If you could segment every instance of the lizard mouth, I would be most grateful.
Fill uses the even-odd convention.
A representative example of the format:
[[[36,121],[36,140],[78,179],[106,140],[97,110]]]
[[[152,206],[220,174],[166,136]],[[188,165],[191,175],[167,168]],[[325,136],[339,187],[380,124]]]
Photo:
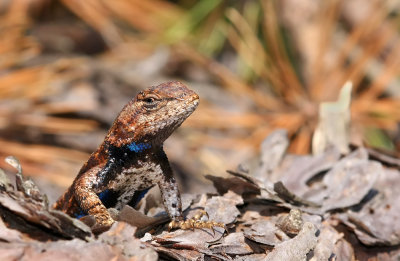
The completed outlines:
[[[184,121],[194,112],[197,107],[199,103],[199,97],[196,93],[192,92],[194,93],[189,97],[186,100],[184,107],[185,108],[182,112],[181,110],[181,119],[177,122],[177,126],[178,126]]]
[[[199,103],[199,99],[197,95],[197,98],[193,98],[192,100],[188,102],[188,106],[186,106],[190,109],[189,110],[191,114],[197,107]]]
[[[198,106],[199,102],[199,97],[195,92],[191,97],[191,99],[189,103],[194,105],[194,109],[195,108]]]
[[[193,99],[191,102],[193,105],[197,107],[199,103],[199,99],[197,98],[198,99]]]

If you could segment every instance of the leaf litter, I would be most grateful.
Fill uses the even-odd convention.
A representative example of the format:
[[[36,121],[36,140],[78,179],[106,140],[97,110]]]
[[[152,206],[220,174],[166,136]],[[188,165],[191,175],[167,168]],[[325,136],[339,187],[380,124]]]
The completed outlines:
[[[85,259],[108,260],[114,258],[128,259],[134,257],[145,260],[170,259],[183,260],[212,258],[216,260],[331,260],[351,260],[355,258],[355,247],[346,240],[346,233],[355,235],[364,246],[383,247],[393,246],[392,252],[399,252],[400,234],[399,218],[400,206],[396,190],[400,185],[399,169],[380,162],[376,150],[371,157],[368,149],[357,148],[347,155],[341,155],[335,150],[328,150],[321,154],[313,156],[299,156],[284,154],[275,157],[278,163],[272,168],[267,168],[261,163],[254,169],[245,174],[243,170],[229,171],[229,177],[223,178],[210,175],[206,177],[213,182],[219,194],[183,195],[185,217],[191,217],[203,209],[208,213],[209,219],[226,224],[228,232],[218,226],[213,229],[176,230],[167,232],[168,217],[152,192],[148,193],[137,210],[126,206],[120,213],[110,210],[118,221],[108,232],[93,236],[88,225],[50,208],[45,195],[40,192],[33,182],[23,177],[21,167],[14,158],[7,159],[17,170],[17,187],[13,185],[1,171],[0,200],[0,211],[2,218],[0,225],[0,260],[11,260],[19,255],[29,258],[67,258],[71,260]],[[338,229],[339,225],[348,227],[345,231]],[[287,146],[285,142],[281,142],[282,146]],[[284,150],[278,149],[279,154]]]
[[[286,152],[289,142],[286,131],[278,130],[269,135],[263,142],[258,165],[250,169],[240,164],[237,170],[229,170],[226,177],[210,175],[206,176],[213,184],[217,192],[199,195],[182,194],[184,216],[188,219],[205,210],[207,214],[201,219],[224,223],[226,227],[168,231],[167,225],[169,220],[160,200],[159,190],[151,189],[135,209],[127,206],[120,211],[108,209],[116,222],[109,231],[96,235],[91,232],[92,218],[88,216],[78,220],[50,208],[46,195],[41,192],[32,180],[23,178],[21,165],[15,158],[9,157],[5,160],[17,170],[15,187],[4,173],[0,170],[0,213],[2,218],[0,224],[0,260],[11,260],[22,257],[29,259],[56,258],[63,260],[108,260],[112,259],[125,260],[134,258],[142,260],[269,260],[353,260],[363,257],[397,258],[400,254],[400,199],[396,190],[400,185],[400,176],[398,160],[374,150],[351,146],[349,153],[342,154],[333,146],[326,146],[323,152],[312,155],[291,155]]]

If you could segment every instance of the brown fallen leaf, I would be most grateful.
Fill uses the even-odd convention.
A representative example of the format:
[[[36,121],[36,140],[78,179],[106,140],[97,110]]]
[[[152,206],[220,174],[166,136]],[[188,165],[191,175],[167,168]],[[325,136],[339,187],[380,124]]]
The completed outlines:
[[[340,157],[340,154],[338,150],[333,148],[328,150],[321,154],[315,155],[286,155],[281,163],[270,176],[270,181],[273,182],[281,181],[291,192],[299,196],[301,196],[310,191],[310,188],[317,186],[311,182],[313,178],[319,174],[325,172],[330,169],[336,164]]]
[[[278,221],[279,217],[275,216],[269,217],[261,217],[258,219],[249,221],[244,224],[249,227],[244,229],[244,236],[249,239],[258,243],[271,246],[274,246],[279,244],[290,239],[290,237],[285,234],[280,228],[275,225]]]
[[[179,230],[171,232],[164,231],[159,235],[153,236],[153,242],[163,246],[169,246],[175,248],[190,248],[197,251],[207,252],[212,253],[208,249],[210,242],[214,242],[220,240],[224,233],[224,229],[216,227],[214,235],[211,229],[205,229],[183,230]]]
[[[205,177],[213,182],[214,186],[217,190],[220,195],[224,194],[230,190],[234,192],[239,195],[243,196],[245,198],[254,198],[255,196],[260,194],[260,190],[258,186],[238,177],[224,178],[210,175],[206,175]]]
[[[243,232],[237,232],[235,233],[231,233],[225,237],[222,238],[221,243],[219,243],[210,247],[210,250],[214,253],[218,253],[222,254],[225,253],[231,255],[240,255],[251,254],[253,253],[253,249],[246,243],[245,238],[243,234]]]
[[[374,161],[369,161],[366,159],[360,159],[351,157],[353,153],[359,153],[356,151],[351,154],[337,163],[323,178],[323,182],[326,187],[326,189],[323,194],[322,209],[325,211],[340,208],[350,207],[359,203],[368,193],[371,190],[379,176],[382,175],[383,171],[382,165],[378,162]]]
[[[158,260],[158,256],[156,252],[138,239],[134,239],[135,228],[123,223],[115,223],[109,231],[103,234],[96,240],[93,239],[88,242],[80,239],[51,241],[47,242],[34,241],[14,242],[12,244],[8,243],[0,242],[0,260],[5,261],[20,259],[33,260],[82,260],[97,261],[120,260],[133,260],[131,259],[154,261]]]
[[[64,213],[53,209],[49,209],[46,195],[42,194],[32,180],[26,179],[22,176],[22,169],[18,162],[15,158],[7,158],[8,162],[12,164],[18,171],[16,179],[16,188],[12,187],[4,174],[0,173],[2,177],[0,180],[3,182],[0,186],[0,213],[4,223],[9,227],[16,229],[24,233],[30,237],[40,240],[49,240],[78,238],[88,240],[92,238],[92,234],[90,228],[78,220],[70,217]]]
[[[310,251],[314,249],[317,244],[317,238],[316,234],[317,230],[315,226],[312,223],[306,222],[301,230],[297,236],[292,239],[288,240],[277,245],[267,256],[265,260],[269,261],[288,260],[297,261],[301,261],[306,260],[306,256]]]
[[[344,213],[338,215],[341,221],[353,229],[358,238],[364,245],[377,246],[383,245],[388,246],[392,246],[400,244],[400,224],[398,221],[400,218],[400,203],[398,191],[400,184],[400,171],[393,169],[385,169],[378,179],[374,186],[375,194],[372,198],[360,207],[351,209]]]
[[[324,260],[329,260],[330,258],[337,257],[337,260],[354,260],[354,252],[347,241],[343,237],[344,235],[336,230],[331,226],[330,226],[328,222],[324,222],[319,230],[318,241],[313,252],[312,259],[311,257],[310,261]]]
[[[289,141],[287,131],[283,129],[279,129],[274,131],[265,138],[261,145],[261,151],[260,162],[258,168],[254,171],[255,175],[254,176],[264,182],[265,182],[265,178],[269,177],[272,171],[273,171],[280,165],[289,144]]]

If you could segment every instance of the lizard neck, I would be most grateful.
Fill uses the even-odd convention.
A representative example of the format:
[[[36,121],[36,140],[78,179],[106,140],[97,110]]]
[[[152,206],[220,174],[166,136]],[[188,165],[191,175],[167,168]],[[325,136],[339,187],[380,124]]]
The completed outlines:
[[[162,151],[162,146],[154,147],[149,143],[132,142],[132,143],[119,147],[117,147],[111,144],[103,144],[106,146],[107,158],[104,165],[101,170],[97,175],[98,179],[102,182],[98,183],[103,186],[108,184],[117,174],[122,172],[126,168],[130,168],[144,164],[146,162],[154,161],[154,157],[161,148]]]

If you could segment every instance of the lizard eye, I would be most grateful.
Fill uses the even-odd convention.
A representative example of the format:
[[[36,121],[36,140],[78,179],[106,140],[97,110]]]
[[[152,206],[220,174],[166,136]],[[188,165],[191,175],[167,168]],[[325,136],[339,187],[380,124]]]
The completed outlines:
[[[147,97],[149,98],[145,98],[144,101],[145,103],[149,104],[153,104],[155,101],[156,100],[152,97]]]
[[[159,98],[152,95],[147,95],[149,96],[143,97],[142,101],[143,101],[144,108],[145,106],[146,108],[152,110],[150,109],[155,109],[160,101],[160,99]]]

